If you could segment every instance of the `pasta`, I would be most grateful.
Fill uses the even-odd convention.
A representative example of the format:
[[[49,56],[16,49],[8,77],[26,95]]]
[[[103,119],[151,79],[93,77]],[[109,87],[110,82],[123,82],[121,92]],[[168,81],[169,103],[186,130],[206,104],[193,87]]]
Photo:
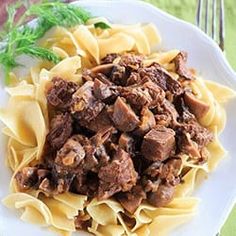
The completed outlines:
[[[6,125],[2,132],[9,137],[8,144],[7,162],[13,173],[10,185],[12,193],[3,200],[3,204],[10,208],[17,209],[24,209],[20,219],[28,222],[44,226],[62,235],[68,236],[76,230],[74,218],[80,214],[91,221],[88,231],[99,236],[160,236],[165,235],[178,225],[185,223],[195,214],[198,203],[198,199],[191,197],[192,192],[196,189],[197,179],[213,170],[226,152],[218,139],[218,133],[223,130],[226,120],[226,116],[223,105],[235,96],[235,92],[229,88],[196,76],[195,80],[187,81],[187,85],[199,100],[209,105],[209,109],[205,115],[199,119],[200,124],[214,132],[214,140],[206,146],[207,163],[203,164],[196,163],[195,159],[186,154],[181,155],[182,164],[180,172],[185,173],[182,178],[184,182],[176,187],[174,198],[170,203],[163,207],[155,207],[143,201],[133,214],[127,214],[131,224],[128,224],[125,215],[125,210],[120,203],[112,199],[98,201],[97,199],[88,200],[87,196],[75,194],[68,192],[50,197],[42,191],[30,190],[23,193],[17,188],[15,177],[22,168],[39,164],[42,159],[46,137],[49,130],[50,113],[45,92],[50,86],[53,77],[62,77],[65,81],[75,82],[80,85],[83,83],[82,76],[82,70],[91,68],[101,63],[101,61],[107,54],[133,52],[144,55],[144,65],[149,66],[156,62],[164,67],[175,80],[179,80],[179,75],[176,71],[176,66],[173,61],[181,52],[175,49],[165,52],[153,52],[154,47],[160,43],[161,39],[157,30],[153,24],[139,24],[127,26],[115,24],[110,24],[105,18],[95,18],[88,21],[86,25],[81,25],[68,29],[58,27],[50,30],[39,43],[53,50],[62,60],[56,65],[46,64],[42,62],[30,69],[30,80],[24,80],[12,87],[6,88],[6,91],[10,96],[7,108],[0,110],[0,119]],[[95,27],[94,24],[102,21],[109,24],[111,28],[103,30]],[[12,80],[15,84],[17,76],[12,74]]]

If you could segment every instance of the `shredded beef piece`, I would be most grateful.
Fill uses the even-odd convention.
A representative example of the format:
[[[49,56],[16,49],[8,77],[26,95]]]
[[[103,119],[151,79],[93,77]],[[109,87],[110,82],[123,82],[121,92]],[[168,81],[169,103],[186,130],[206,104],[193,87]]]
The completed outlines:
[[[24,167],[23,169],[16,174],[15,178],[18,185],[19,190],[21,191],[25,191],[30,189],[31,188],[35,188],[36,190],[41,183],[45,179],[50,176],[50,171],[45,169],[42,169],[38,167]]]
[[[168,127],[174,127],[178,124],[177,119],[179,116],[173,104],[169,102],[169,101],[165,99],[162,105],[156,108],[156,112],[157,114],[155,116],[156,122],[158,125],[162,125]]]
[[[125,54],[121,56],[119,63],[119,65],[123,66],[129,69],[136,70],[137,70],[143,66],[143,61],[144,57],[145,56],[132,54],[128,53],[130,54]]]
[[[121,148],[127,152],[131,154],[133,154],[135,146],[134,148],[134,139],[132,137],[125,133],[122,133],[119,139],[118,143],[120,148]]]
[[[144,174],[145,174],[151,177],[158,177],[160,175],[161,171],[161,169],[163,165],[161,161],[156,161],[152,163],[144,172]]]
[[[75,193],[82,194],[83,194],[87,195],[89,191],[87,183],[87,172],[86,172],[81,169],[75,176],[72,183],[71,182],[70,190]]]
[[[72,119],[70,114],[68,113],[63,114],[61,113],[54,116],[50,123],[50,130],[46,138],[47,142],[49,143],[52,148],[57,150],[61,148],[68,138],[71,136],[72,132]]]
[[[129,154],[120,148],[118,148],[111,162],[105,166],[101,167],[98,174],[99,179],[99,184],[98,197],[100,200],[109,198],[110,197],[116,193],[121,191],[124,192],[128,191],[134,186],[135,186],[137,179],[137,174],[134,168],[132,160]]]
[[[156,124],[155,118],[152,112],[146,107],[144,107],[141,112],[141,121],[138,127],[135,131],[135,134],[141,136],[143,136],[153,128]]]
[[[173,158],[169,160],[162,166],[160,174],[160,177],[162,180],[170,185],[174,186],[180,183],[180,180],[179,176],[182,165],[182,160],[179,158]]]
[[[74,220],[75,226],[76,229],[79,230],[81,229],[86,230],[89,226],[90,228],[92,224],[92,220],[90,215],[83,212],[84,211],[79,211],[78,215],[76,216]]]
[[[39,183],[41,183],[43,179],[49,176],[50,176],[50,171],[46,169],[40,169],[40,167],[37,171],[38,184]]]
[[[127,80],[126,85],[128,86],[141,83],[141,78],[139,73],[135,72],[131,72],[131,73],[128,79]]]
[[[73,139],[74,138],[71,138],[67,140],[67,141],[60,150],[59,150],[55,159],[55,166],[57,173],[61,175],[65,175],[75,173],[77,172],[77,168],[82,161],[85,157],[85,151],[81,144]]]
[[[119,57],[119,54],[115,53],[109,53],[111,54],[107,54],[107,56],[101,59],[101,64],[106,64],[113,63],[116,58]]]
[[[180,176],[179,178],[181,167],[182,169],[182,160],[179,158],[169,158],[166,163],[163,163],[159,161],[155,162],[154,162],[144,171],[144,175],[142,178],[142,185],[144,188],[145,192],[156,192],[158,189],[160,184],[165,183],[169,184],[167,185],[175,186],[180,183]]]
[[[96,155],[96,157],[99,161],[99,167],[106,165],[110,160],[110,156],[108,154],[104,145],[100,145],[100,146],[96,148],[95,157]]]
[[[110,85],[106,84],[101,81],[97,79],[95,79],[93,88],[94,96],[98,99],[102,100],[106,100],[117,95],[118,93],[116,89],[116,86],[112,85]]]
[[[95,154],[99,153],[95,147],[91,145],[86,145],[88,146],[84,147],[86,152],[86,155],[85,160],[83,164],[83,168],[85,172],[90,171],[97,173],[98,171],[99,166],[100,168],[101,163],[99,163],[99,159],[97,155]]]
[[[111,113],[111,118],[114,123],[116,128],[121,131],[128,132],[134,130],[138,125],[140,121],[134,112],[131,107],[124,102],[120,97],[118,97],[114,105],[113,110]]]
[[[179,95],[184,92],[183,91],[183,90],[180,83],[176,80],[163,68],[158,64],[156,62],[148,67],[139,69],[140,77],[141,75],[142,80],[150,79],[159,86],[165,91],[169,90],[169,91],[175,95]]]
[[[93,79],[97,79],[103,83],[107,85],[111,85],[109,86],[114,85],[109,79],[107,76],[101,73],[96,74],[96,77]]]
[[[37,189],[42,190],[46,196],[52,196],[56,195],[69,191],[70,186],[74,176],[68,175],[69,176],[60,177],[55,174],[52,178],[44,178]]]
[[[179,143],[180,151],[195,158],[201,158],[200,149],[199,151],[198,144],[192,140],[189,133],[185,133],[180,136],[179,137]]]
[[[143,188],[146,193],[151,192],[156,192],[158,188],[161,183],[161,179],[159,178],[157,178],[151,179],[146,176],[143,176],[142,179],[142,184]]]
[[[98,182],[99,180],[96,173],[95,173],[88,171],[82,171],[78,173],[73,180],[72,184],[71,185],[71,191],[78,194],[82,194],[86,195],[91,198],[97,195],[99,182]]]
[[[94,76],[96,75],[93,75],[90,69],[83,69],[82,72],[82,78],[84,82],[91,81],[95,80],[94,79]]]
[[[118,64],[115,64],[113,68],[110,76],[110,80],[117,85],[122,85],[123,87],[126,83],[127,79],[129,76],[129,75],[126,70],[125,66],[122,66]]]
[[[97,132],[103,129],[105,129],[113,126],[112,122],[110,118],[106,108],[104,108],[98,116],[93,120],[87,124],[86,123],[86,128],[92,131]]]
[[[109,161],[110,158],[105,149],[103,145],[107,142],[108,142],[111,136],[114,132],[116,132],[114,128],[113,127],[109,127],[100,130],[92,137],[89,139],[83,136],[79,135],[74,137],[74,139],[81,143],[85,152],[85,156],[83,164],[83,168],[85,172],[88,171],[98,172],[99,167],[105,164]]]
[[[194,95],[188,92],[187,91],[184,95],[184,100],[186,104],[189,108],[192,113],[196,116],[196,118],[200,119],[201,118],[205,115],[206,115],[210,108],[211,107],[207,104],[194,97]]]
[[[114,132],[115,132],[117,131],[113,128],[115,127],[107,127],[109,128],[105,128],[100,130],[90,139],[92,143],[96,146],[99,146],[103,144],[108,141],[111,136]]]
[[[73,93],[77,90],[78,85],[72,82],[68,82],[60,78],[56,77],[55,76],[52,80],[52,85],[47,92],[47,100],[49,104],[55,108],[62,110],[68,110],[71,104],[72,97]]]
[[[173,186],[166,184],[160,184],[156,192],[152,192],[148,193],[147,198],[148,202],[154,206],[157,207],[161,207],[165,206],[169,203],[170,203],[174,196],[174,194],[175,190]]]
[[[95,98],[93,94],[93,87],[94,83],[92,81],[88,81],[78,89],[73,95],[71,109],[71,111],[74,117],[79,121],[81,125],[85,125],[89,123],[91,121],[95,119],[102,110],[104,108],[105,104]]]
[[[155,108],[160,102],[161,104],[165,97],[165,92],[157,85],[151,81],[148,81],[142,84],[139,84],[127,87],[120,88],[120,95],[126,99],[128,103],[135,107],[140,109],[145,106],[149,108]]]
[[[182,51],[183,52],[181,52],[175,57],[173,61],[174,61],[176,69],[177,74],[185,79],[192,80],[193,78],[193,76],[189,70],[186,66],[187,58],[187,53]]]
[[[135,185],[130,191],[125,193],[119,193],[121,194],[117,195],[117,199],[126,211],[127,211],[131,214],[135,214],[134,213],[141,203],[143,199],[146,199],[146,195],[141,186],[139,185]]]
[[[184,101],[184,98],[182,97],[178,97],[180,98],[176,99],[174,104],[175,108],[179,115],[178,120],[180,122],[188,123],[189,122],[196,119],[194,114],[192,114],[189,110],[189,109],[186,105]]]
[[[36,185],[38,180],[37,175],[37,168],[35,167],[25,167],[15,175],[15,178],[18,185],[18,187],[20,191],[24,191],[30,189],[30,188],[35,186]]]
[[[163,126],[156,126],[156,127],[150,130],[144,137],[143,143],[142,144],[141,151],[145,158],[154,161],[160,160],[162,161],[168,158],[172,151],[174,151],[175,147],[175,132],[171,129],[167,128]]]
[[[138,56],[133,54],[125,54],[123,55],[122,55],[114,66],[111,72],[110,76],[110,80],[116,84],[116,85],[120,85],[124,86],[127,85],[129,79],[129,84],[130,82],[130,77],[132,72],[137,70],[142,67],[142,56]]]
[[[188,133],[190,134],[190,138],[198,144],[199,148],[201,148],[205,146],[210,142],[213,141],[214,137],[213,133],[199,124],[196,120],[193,120],[187,123],[183,123],[179,125],[178,132],[184,133]]]

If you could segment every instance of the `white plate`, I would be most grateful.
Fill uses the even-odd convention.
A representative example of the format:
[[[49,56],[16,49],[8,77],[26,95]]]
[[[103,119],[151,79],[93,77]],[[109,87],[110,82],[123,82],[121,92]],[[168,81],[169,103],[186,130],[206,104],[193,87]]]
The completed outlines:
[[[177,19],[167,14],[148,4],[142,2],[122,0],[120,1],[80,1],[78,4],[85,7],[95,16],[106,16],[111,22],[126,24],[141,22],[153,22],[159,30],[163,40],[161,47],[163,49],[171,49],[176,48],[187,51],[189,55],[189,65],[196,68],[199,73],[206,79],[213,80],[229,86],[236,89],[236,76],[218,47],[213,41],[193,25]],[[174,236],[215,236],[220,229],[228,215],[233,205],[236,194],[236,186],[235,182],[236,176],[236,159],[234,155],[236,152],[236,143],[235,139],[236,127],[236,104],[234,99],[226,108],[228,117],[227,125],[221,137],[224,146],[228,150],[229,154],[219,165],[217,169],[214,173],[210,174],[208,180],[204,182],[194,195],[201,198],[198,215],[190,222],[176,229],[171,235]],[[11,211],[7,209],[0,204],[0,236],[11,236],[15,235],[34,236],[51,236],[53,233],[35,226],[20,221],[15,211]],[[0,136],[0,152],[2,155],[0,159],[0,199],[7,195],[10,176],[10,171],[7,170],[4,164],[4,155],[6,147],[4,139]],[[6,101],[6,95],[2,87],[0,89],[0,105],[3,106]],[[77,235],[85,235],[85,233],[77,233]]]

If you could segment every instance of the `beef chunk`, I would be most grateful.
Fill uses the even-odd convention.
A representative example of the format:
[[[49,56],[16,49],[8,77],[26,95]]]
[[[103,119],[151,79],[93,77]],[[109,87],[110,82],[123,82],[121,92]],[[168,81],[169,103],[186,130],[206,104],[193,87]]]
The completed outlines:
[[[179,145],[180,152],[184,153],[194,158],[200,159],[201,157],[200,151],[198,147],[198,144],[192,140],[189,133],[185,133],[180,136],[179,137]]]
[[[112,54],[107,54],[107,56],[101,59],[101,64],[106,64],[113,63],[115,59],[119,57],[119,54],[115,53],[110,53]]]
[[[180,98],[176,99],[174,104],[175,108],[179,115],[178,120],[180,122],[188,123],[189,122],[194,121],[196,120],[195,115],[190,112],[188,107],[186,105],[184,101],[184,98],[182,97],[178,97]]]
[[[77,168],[84,158],[85,156],[85,151],[81,144],[72,138],[71,138],[67,140],[67,141],[60,150],[59,150],[55,159],[55,167],[58,174],[63,176],[69,174],[75,173],[77,172]]]
[[[121,148],[127,152],[131,154],[133,153],[134,149],[134,139],[132,137],[125,133],[122,133],[119,139],[118,143],[120,148]]]
[[[177,74],[185,79],[191,80],[192,78],[193,80],[193,76],[186,66],[187,58],[187,53],[182,51],[183,52],[181,52],[175,57],[173,61],[174,61],[176,69]]]
[[[72,119],[70,114],[69,113],[61,114],[63,113],[55,115],[55,117],[51,120],[50,125],[50,130],[46,138],[48,142],[53,149],[60,149],[69,137],[71,136],[72,132]]]
[[[156,192],[160,184],[165,183],[174,186],[180,183],[180,176],[179,178],[181,167],[182,169],[182,160],[179,158],[171,158],[166,161],[166,163],[163,163],[159,161],[155,162],[154,162],[142,173],[144,174],[142,178],[142,184],[146,192]]]
[[[71,191],[75,192],[76,193],[87,195],[87,196],[92,198],[93,197],[97,194],[99,181],[96,173],[95,173],[88,171],[87,172],[83,170],[84,171],[80,171],[75,177],[71,185]]]
[[[146,83],[121,88],[120,91],[121,96],[125,98],[126,99],[128,103],[137,108],[140,109],[144,106],[146,106],[151,109],[154,108],[165,99],[165,92],[157,85],[151,81],[144,82]]]
[[[177,119],[179,116],[173,104],[169,102],[169,101],[165,99],[162,105],[156,108],[156,112],[157,114],[155,115],[156,123],[160,125],[167,126],[165,127],[171,126],[169,127],[174,127],[178,124]]]
[[[138,118],[132,109],[119,97],[118,97],[114,105],[113,112],[112,110],[111,118],[114,123],[116,128],[120,130],[120,131],[127,132],[134,130],[137,127],[139,123],[139,119]]]
[[[112,134],[116,132],[117,131],[113,128],[115,127],[107,127],[109,128],[102,129],[97,132],[96,135],[95,135],[90,139],[92,144],[96,146],[99,146],[103,144],[108,141]]]
[[[129,75],[126,70],[125,66],[122,66],[118,64],[115,64],[113,68],[110,76],[110,80],[117,85],[122,85],[123,87],[126,83],[127,79],[129,76]]]
[[[125,54],[116,59],[117,61],[117,63],[115,63],[112,71],[110,76],[110,80],[115,83],[115,84],[124,86],[127,85],[129,79],[129,84],[131,79],[130,80],[131,73],[138,70],[138,68],[142,67],[142,61],[143,57],[141,56],[136,55],[132,54],[128,53],[130,54]]]
[[[119,65],[123,66],[129,69],[136,70],[137,70],[141,67],[143,66],[143,62],[144,56],[140,55],[130,54],[132,53],[128,53],[123,55],[122,55],[119,62]]]
[[[173,78],[172,77],[167,71],[158,64],[156,62],[148,67],[144,68],[141,68],[139,71],[141,77],[143,81],[144,80],[150,79],[165,91],[169,90],[169,91],[175,95],[180,95],[183,91],[183,90],[179,82]]]
[[[75,176],[71,184],[70,189],[72,192],[80,194],[84,194],[84,195],[88,194],[88,189],[89,191],[87,183],[87,172],[85,172],[85,171],[81,169]]]
[[[177,130],[178,133],[189,133],[191,139],[197,143],[200,149],[201,148],[205,146],[214,139],[212,132],[200,125],[196,120],[192,120],[191,122],[185,123],[180,124]]]
[[[141,151],[145,158],[154,161],[160,160],[162,161],[168,158],[171,153],[174,150],[175,146],[175,132],[171,129],[167,128],[163,126],[156,126],[156,127],[150,130],[144,137],[143,143],[142,144]]]
[[[109,79],[107,76],[101,73],[96,74],[96,77],[93,79],[98,79],[100,81],[104,84],[109,85],[114,85]]]
[[[182,160],[179,158],[173,158],[169,160],[164,164],[162,166],[160,174],[160,178],[165,182],[173,186],[179,184],[180,180],[179,176],[181,168],[182,168]]]
[[[206,115],[209,110],[210,106],[207,104],[194,97],[194,95],[188,92],[187,91],[184,95],[184,99],[185,103],[189,108],[192,113],[196,116],[196,118],[200,119],[201,118],[205,115]]]
[[[30,189],[31,188],[37,189],[40,184],[43,180],[49,176],[50,176],[50,172],[48,170],[39,168],[39,167],[34,166],[36,167],[25,167],[15,175],[15,180],[16,178],[17,185],[20,191],[25,191]]]
[[[131,72],[131,73],[128,79],[127,80],[126,85],[128,86],[141,83],[141,78],[139,73],[137,72]]]
[[[97,172],[98,162],[98,161],[95,156],[96,149],[95,142],[82,135],[75,135],[73,138],[77,141],[82,145],[85,152],[85,157],[83,163],[82,162],[83,169],[85,172],[89,171],[93,171]],[[92,139],[96,140],[96,137],[92,137]],[[101,135],[99,134],[96,136],[98,137]]]
[[[75,228],[78,230],[87,230],[88,227],[91,227],[92,223],[92,220],[90,215],[85,213],[84,211],[79,211],[78,215],[76,216],[74,220]]]
[[[71,105],[72,97],[73,93],[77,90],[78,85],[72,82],[69,82],[57,77],[54,77],[52,80],[52,85],[47,92],[47,100],[50,105],[58,109],[66,110],[69,109],[70,105]]]
[[[97,172],[101,165],[102,166],[108,163],[108,162],[110,158],[105,149],[104,144],[105,144],[109,141],[112,134],[117,131],[112,127],[111,127],[99,130],[96,134],[89,139],[84,136],[80,135],[73,137],[76,140],[81,143],[85,152],[85,156],[84,160],[82,164],[84,170],[87,171]]]
[[[100,114],[99,112],[99,114],[96,118],[86,125],[86,128],[92,131],[97,132],[100,130],[108,128],[112,126],[113,125],[106,108],[104,108]]]
[[[106,165],[107,165],[110,160],[110,156],[108,154],[104,145],[100,145],[100,146],[96,148],[96,150],[95,155],[98,160],[99,160],[98,165],[99,163],[99,167]]]
[[[63,178],[60,177],[56,175],[53,175],[53,177],[49,179],[50,178],[44,178],[42,182],[40,184],[38,188],[38,189],[43,191],[45,195],[49,196],[50,197],[59,194],[69,191],[70,186],[73,179],[71,176],[71,175],[66,176]]]
[[[112,97],[113,96],[117,95],[117,93],[116,86],[103,83],[103,82],[97,79],[96,80],[95,78],[94,83],[93,89],[94,95],[97,99],[104,100],[106,100]]]
[[[15,180],[16,178],[17,185],[20,191],[24,191],[29,189],[36,185],[38,180],[37,175],[37,168],[35,167],[25,167],[15,175]]]
[[[115,154],[113,159],[110,163],[105,166],[101,167],[98,174],[99,179],[99,184],[98,197],[101,201],[101,199],[106,199],[110,197],[116,193],[121,191],[124,192],[128,191],[136,184],[137,178],[137,174],[134,168],[132,160],[129,154],[120,148],[119,147]]]
[[[173,186],[165,184],[160,184],[156,192],[152,192],[148,193],[147,198],[148,202],[154,206],[157,207],[161,207],[165,206],[173,200],[175,190]]]
[[[156,161],[154,162],[150,165],[148,167],[144,172],[144,174],[149,176],[153,178],[154,177],[159,177],[160,173],[161,173],[161,169],[163,165],[164,164],[160,161]]]
[[[90,81],[87,81],[84,85],[79,88],[76,93],[73,94],[71,109],[71,111],[74,117],[79,121],[81,125],[85,125],[89,123],[91,121],[95,119],[102,110],[104,108],[105,104],[95,98],[93,94],[93,90],[94,82]]]
[[[134,213],[139,206],[142,202],[143,199],[146,199],[146,195],[141,186],[139,185],[137,185],[133,187],[130,192],[122,193],[120,193],[117,197],[117,199],[126,211],[127,211],[131,214],[135,214]]]
[[[94,76],[96,75],[93,75],[90,69],[83,69],[82,72],[82,80],[85,82],[89,81],[93,81],[94,80]]]
[[[135,134],[141,136],[145,135],[145,134],[153,128],[156,124],[155,118],[152,112],[146,107],[144,107],[141,112],[141,122],[137,129],[135,130]]]

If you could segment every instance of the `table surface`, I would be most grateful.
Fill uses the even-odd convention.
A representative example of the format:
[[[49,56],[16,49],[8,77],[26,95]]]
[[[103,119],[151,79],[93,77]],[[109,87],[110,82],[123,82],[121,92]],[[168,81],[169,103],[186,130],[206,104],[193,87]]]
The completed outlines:
[[[197,4],[197,0],[144,0],[147,2],[151,3],[169,13],[187,21],[194,23],[195,21],[195,17]],[[235,0],[225,0],[225,15],[226,35],[225,42],[226,56],[230,63],[233,68],[236,69],[236,45],[235,40],[236,36],[236,32],[234,24],[234,20],[236,19],[236,15]],[[235,225],[236,217],[236,206],[232,211],[221,231],[220,236],[236,236],[236,223]],[[4,23],[6,16],[5,7],[7,4],[15,2],[15,0],[1,0],[0,9],[0,26]],[[36,2],[39,0],[31,0],[31,2]],[[73,0],[67,0],[68,3]]]

